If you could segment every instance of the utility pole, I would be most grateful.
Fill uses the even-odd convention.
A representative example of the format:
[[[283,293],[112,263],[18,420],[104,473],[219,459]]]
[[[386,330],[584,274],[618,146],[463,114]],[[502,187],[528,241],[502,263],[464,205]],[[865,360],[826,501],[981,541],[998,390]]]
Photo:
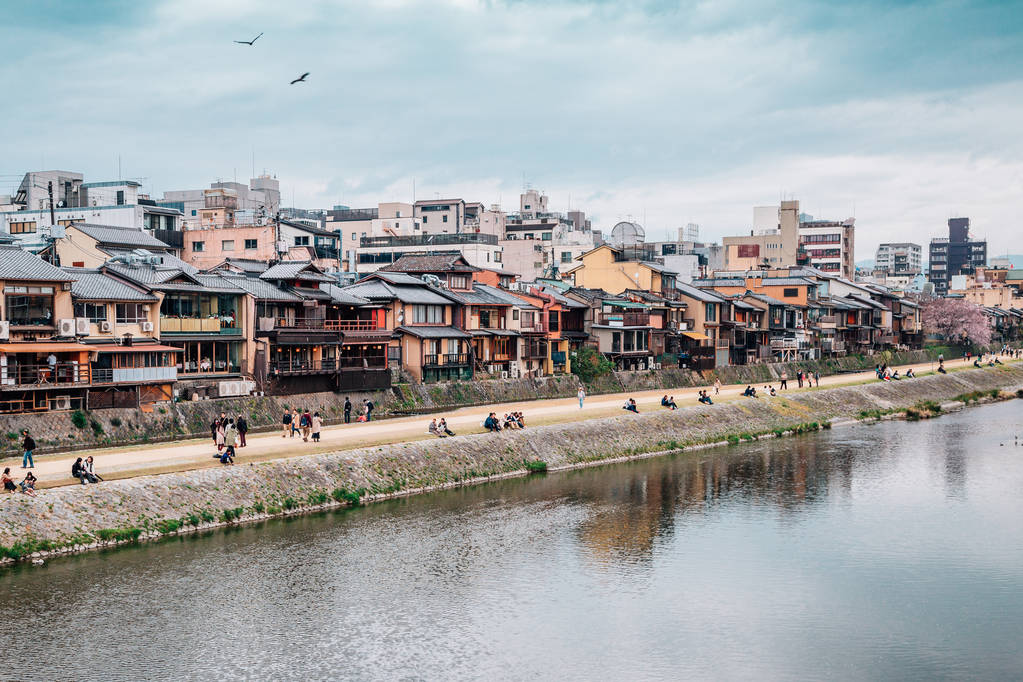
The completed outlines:
[[[55,215],[55,208],[53,192],[53,182],[49,180],[48,185],[48,194],[50,210],[51,222],[51,226],[56,226]]]

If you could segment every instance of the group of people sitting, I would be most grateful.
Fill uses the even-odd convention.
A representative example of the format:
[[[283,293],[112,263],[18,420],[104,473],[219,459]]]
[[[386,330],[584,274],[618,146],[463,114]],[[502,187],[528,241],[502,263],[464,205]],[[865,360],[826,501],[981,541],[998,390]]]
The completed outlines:
[[[1004,364],[998,359],[997,355],[991,354],[985,363],[984,359],[984,355],[979,356],[974,359],[973,366],[980,368],[985,364],[990,367],[993,367],[997,364]]]
[[[679,409],[673,396],[670,397],[666,395],[661,398],[661,406],[673,410]]]
[[[439,423],[437,419],[432,419],[428,429],[429,434],[442,438],[457,435],[452,431],[450,430],[444,418],[439,419]]]
[[[521,412],[514,412],[505,414],[503,419],[498,418],[495,412],[491,412],[483,423],[484,428],[491,432],[498,432],[507,429],[517,430],[516,429],[525,429],[524,417]]]
[[[638,406],[634,398],[630,398],[623,404],[623,409],[630,411],[634,413],[639,413]]]
[[[90,455],[84,459],[80,457],[78,457],[72,467],[71,471],[72,477],[79,479],[82,485],[89,483],[96,483],[103,480],[95,471],[93,457]]]
[[[222,464],[234,464],[234,459],[236,452],[236,447],[245,447],[245,435],[248,430],[247,422],[240,414],[237,419],[227,418],[226,413],[221,412],[220,417],[214,420],[211,424],[212,437],[217,448],[217,453],[213,455],[214,459],[219,459]]]
[[[4,492],[8,492],[12,493],[19,490],[23,493],[30,496],[35,496],[35,487],[37,483],[37,479],[31,471],[28,472],[22,482],[15,484],[14,480],[10,472],[10,467],[6,467],[0,477]]]
[[[749,397],[756,398],[757,394],[756,389],[749,384],[745,389],[742,394],[745,397]]]
[[[708,405],[712,405],[713,403],[712,399],[711,399],[707,390],[700,390],[698,393],[698,402]]]
[[[912,368],[907,369],[904,375],[900,375],[897,369],[893,369],[885,364],[880,364],[875,367],[875,372],[879,380],[885,381],[900,380],[903,378],[915,378],[916,374]],[[939,367],[939,372],[944,373],[943,363]]]

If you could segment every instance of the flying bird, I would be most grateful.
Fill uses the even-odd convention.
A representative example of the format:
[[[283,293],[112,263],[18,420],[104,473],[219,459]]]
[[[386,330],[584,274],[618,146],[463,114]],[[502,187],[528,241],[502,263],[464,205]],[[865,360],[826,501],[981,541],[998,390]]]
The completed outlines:
[[[232,41],[238,44],[243,44],[251,46],[264,34],[262,32],[250,41],[236,41],[238,40]]]
[[[291,85],[301,82],[306,82],[306,77],[311,74],[309,73],[311,72],[304,72],[299,78],[295,79],[290,82]]]

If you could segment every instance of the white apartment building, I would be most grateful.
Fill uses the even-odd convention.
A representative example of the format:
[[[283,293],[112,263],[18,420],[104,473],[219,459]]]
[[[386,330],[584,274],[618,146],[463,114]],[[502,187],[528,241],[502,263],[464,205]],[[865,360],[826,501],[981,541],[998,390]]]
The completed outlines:
[[[212,182],[209,189],[219,189],[230,190],[237,198],[237,209],[243,211],[251,211],[255,214],[260,213],[272,219],[280,207],[280,182],[266,173],[250,180],[248,185],[236,182]],[[179,210],[187,223],[198,220],[199,211],[206,206],[205,198],[206,188],[190,190],[166,191],[162,199],[156,203],[161,206]]]
[[[883,243],[878,246],[875,259],[875,269],[880,270],[892,275],[911,275],[922,272],[922,246],[914,243]]]

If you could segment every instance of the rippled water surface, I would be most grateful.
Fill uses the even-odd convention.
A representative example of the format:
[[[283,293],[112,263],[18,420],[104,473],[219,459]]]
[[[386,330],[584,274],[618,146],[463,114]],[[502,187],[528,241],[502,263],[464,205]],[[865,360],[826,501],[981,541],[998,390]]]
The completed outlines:
[[[2,679],[628,679],[1023,679],[1023,439],[1023,407],[1018,401],[969,410],[933,421],[844,428],[815,435],[501,483],[50,562],[44,567],[20,566],[0,572]]]

